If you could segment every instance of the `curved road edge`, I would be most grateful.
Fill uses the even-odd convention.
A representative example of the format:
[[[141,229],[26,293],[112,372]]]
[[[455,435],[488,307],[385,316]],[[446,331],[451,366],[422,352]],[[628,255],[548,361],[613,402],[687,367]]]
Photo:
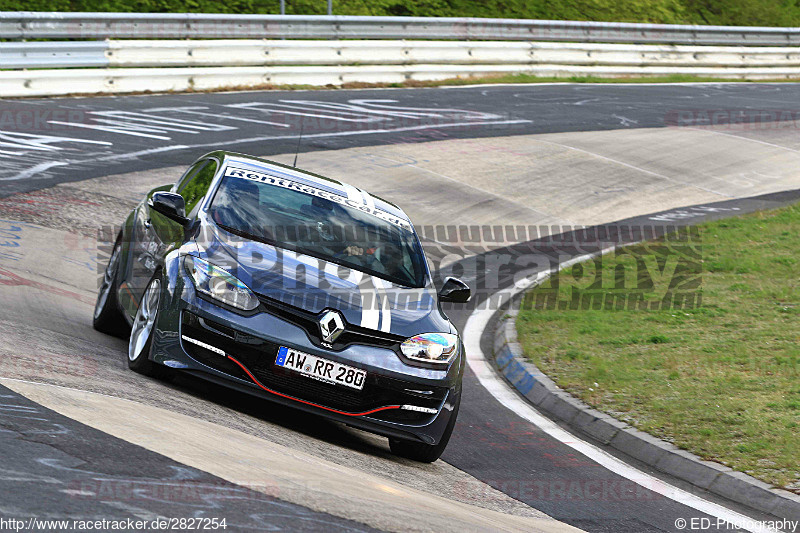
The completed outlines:
[[[791,520],[800,520],[800,497],[787,491],[773,487],[746,474],[717,463],[703,460],[697,456],[644,432],[635,429],[609,415],[592,408],[559,387],[537,367],[524,357],[522,347],[518,342],[515,321],[517,312],[513,310],[507,313],[508,317],[498,323],[494,338],[494,366],[511,385],[535,407],[564,422],[571,428],[661,471],[703,489],[760,511]],[[544,277],[536,282],[544,281]]]
[[[543,282],[557,271],[636,242],[632,240],[603,248],[595,252],[575,256],[561,263],[555,269],[531,272],[527,277],[500,289],[494,296],[500,296],[498,308],[478,308],[470,314],[465,329],[465,342],[469,354],[468,362],[483,386],[507,407],[527,418],[526,414],[536,416],[535,424],[553,427],[553,433],[563,432],[563,442],[583,453],[588,449],[624,465],[641,480],[649,476],[590,443],[594,441],[612,448],[659,471],[686,482],[693,486],[758,511],[787,520],[800,520],[800,497],[714,462],[706,461],[688,452],[632,427],[587,405],[559,387],[537,367],[525,359],[521,345],[517,342],[515,305],[526,291]],[[677,224],[685,226],[732,216],[731,208],[735,208],[735,215],[787,205],[800,201],[800,189],[703,205],[704,214]],[[673,499],[736,523],[747,523],[747,517],[662,482]],[[607,228],[652,222],[669,211],[641,217],[636,217],[605,226]],[[584,443],[551,422],[550,418],[563,422],[573,431],[590,439]],[[522,413],[511,405],[515,400],[529,408],[530,413]],[[492,353],[484,353],[482,342],[488,335]],[[699,205],[680,210],[686,213]],[[537,409],[546,412],[549,418],[542,416]],[[673,232],[677,223],[671,221]],[[686,499],[696,500],[694,505]]]

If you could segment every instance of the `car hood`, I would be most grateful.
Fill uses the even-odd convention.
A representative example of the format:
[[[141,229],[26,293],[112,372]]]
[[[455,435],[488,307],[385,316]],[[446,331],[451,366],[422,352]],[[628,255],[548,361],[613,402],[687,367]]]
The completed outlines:
[[[328,309],[337,309],[349,324],[399,335],[410,336],[427,332],[453,332],[452,326],[439,310],[434,287],[416,288],[403,287],[386,280],[327,261],[263,243],[241,238],[211,224],[204,224],[203,238],[196,239],[200,257],[224,268],[261,296],[315,313]]]

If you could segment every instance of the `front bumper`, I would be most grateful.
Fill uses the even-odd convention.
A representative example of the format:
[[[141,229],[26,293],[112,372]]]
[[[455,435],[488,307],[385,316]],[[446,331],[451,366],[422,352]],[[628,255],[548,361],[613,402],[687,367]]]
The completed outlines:
[[[462,354],[445,370],[415,367],[404,363],[390,348],[355,344],[338,351],[323,350],[311,340],[303,329],[271,312],[258,312],[245,316],[197,297],[191,285],[187,285],[169,295],[160,313],[152,355],[154,361],[190,372],[202,378],[285,405],[322,415],[377,434],[435,444],[440,440],[461,394]],[[361,391],[318,381],[275,365],[276,352],[281,345],[366,370],[367,378]],[[170,287],[184,284],[179,280]]]

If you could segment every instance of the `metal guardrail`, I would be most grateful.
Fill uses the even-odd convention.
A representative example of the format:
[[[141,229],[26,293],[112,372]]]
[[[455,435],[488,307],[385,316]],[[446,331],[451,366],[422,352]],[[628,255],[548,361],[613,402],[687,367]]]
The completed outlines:
[[[697,67],[769,69],[773,68],[800,67],[800,48],[782,47],[742,47],[584,43],[453,41],[373,41],[356,40],[332,41],[264,40],[239,39],[231,40],[115,40],[88,42],[57,41],[21,43],[12,42],[0,43],[0,65],[7,69],[36,68],[103,67],[147,68],[154,67],[313,66],[400,65],[514,65],[521,69],[537,65],[627,66],[632,67],[659,66],[684,67],[688,73]]]
[[[368,65],[517,65],[520,69],[535,65],[658,66],[682,67],[688,70],[699,67],[728,68],[755,68],[800,67],[800,48],[778,47],[743,47],[648,45],[593,43],[409,41],[334,41],[256,40],[230,40],[107,41],[109,48],[106,52],[111,67],[248,66],[305,66],[318,65],[341,66]]]
[[[81,67],[104,67],[110,65],[105,53],[108,48],[108,42],[98,42],[48,42],[0,43],[0,68],[8,69],[21,68],[58,68]]]
[[[521,72],[546,77],[592,76],[607,77],[660,76],[680,74],[736,79],[800,79],[800,28],[743,28],[517,20],[430,18],[84,13],[1,13],[0,39],[67,39],[71,41],[23,42],[0,42],[0,97],[162,91],[208,90],[283,85],[338,85],[354,82],[394,84],[407,81],[489,76]]]
[[[698,45],[800,46],[800,28],[735,27],[527,20],[458,18],[268,15],[93,13],[30,12],[0,12],[0,38],[13,40],[36,39],[203,39],[226,38],[311,39],[409,39],[594,42],[617,43],[651,43]]]
[[[0,71],[0,97],[143,92],[266,88],[278,85],[340,85],[350,83],[397,84],[407,82],[493,76],[522,73],[543,77],[652,77],[687,74],[703,77],[757,80],[800,79],[800,56],[778,48],[758,48],[759,54],[743,54],[749,50],[733,47],[699,51],[686,47],[577,43],[461,43],[349,41],[331,44],[319,41],[107,41],[108,68],[41,68]],[[413,44],[413,55],[405,54]],[[238,46],[224,46],[233,42]]]
[[[277,85],[340,85],[354,82],[392,84],[413,80],[437,80],[460,77],[465,78],[521,73],[544,77],[596,76],[601,77],[662,76],[688,73],[685,67],[663,66],[594,66],[545,64],[527,66],[510,64],[446,65],[383,65],[232,67],[128,68],[14,70],[0,71],[0,97],[17,96],[49,96],[77,94],[121,94],[146,91],[155,92],[198,90],[226,90],[264,88]],[[762,68],[723,68],[701,67],[690,70],[697,76],[737,79],[800,79],[800,67]]]

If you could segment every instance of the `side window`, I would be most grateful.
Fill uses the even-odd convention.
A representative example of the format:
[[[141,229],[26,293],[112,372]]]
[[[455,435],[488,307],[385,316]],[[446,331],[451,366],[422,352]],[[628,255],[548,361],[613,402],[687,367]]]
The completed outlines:
[[[194,217],[201,200],[205,197],[216,173],[218,165],[216,161],[212,160],[205,160],[199,164],[197,170],[192,169],[194,173],[188,173],[187,178],[180,183],[178,187],[177,192],[183,196],[186,206],[186,213],[189,218]]]
[[[192,179],[199,169],[203,167],[207,164],[207,160],[203,160],[196,163],[187,169],[187,170],[175,184],[171,189],[172,192],[178,192],[185,187],[186,184]]]

